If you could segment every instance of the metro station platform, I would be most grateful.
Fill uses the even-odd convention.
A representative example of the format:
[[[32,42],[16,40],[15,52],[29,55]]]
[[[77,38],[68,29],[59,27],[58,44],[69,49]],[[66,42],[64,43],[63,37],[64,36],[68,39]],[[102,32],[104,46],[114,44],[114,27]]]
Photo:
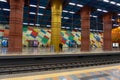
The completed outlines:
[[[112,74],[112,70],[113,71],[119,72],[120,68],[116,65],[120,63],[120,52],[119,50],[109,51],[103,51],[99,49],[94,50],[90,52],[77,52],[78,49],[71,51],[67,52],[67,50],[62,50],[65,52],[55,53],[47,51],[46,49],[35,48],[37,51],[33,52],[34,48],[29,49],[28,50],[27,48],[23,50],[23,53],[15,53],[17,54],[11,53],[1,53],[0,58],[0,80],[22,80],[20,79],[27,80],[88,80],[88,78],[91,78],[91,80],[96,80],[94,75],[95,75],[102,79],[99,80],[110,80],[111,78],[111,74],[108,74],[109,70]],[[119,80],[118,77],[115,79],[112,80]],[[111,66],[110,68],[104,66],[109,66],[109,65]],[[69,71],[67,70],[73,70],[73,72]],[[41,73],[41,75],[37,74],[35,73]],[[61,73],[64,71],[66,71],[65,73]],[[103,70],[108,70],[108,72]],[[56,74],[55,71],[58,71]],[[45,76],[44,73],[47,73]],[[23,74],[27,74],[26,76]],[[114,66],[113,68],[112,65]],[[103,69],[98,69],[101,68]],[[42,52],[39,52],[40,51]],[[35,75],[37,76],[34,76]],[[83,76],[80,76],[81,75]],[[9,79],[6,79],[7,78]]]
[[[16,53],[10,53],[8,52],[6,47],[0,47],[0,56],[20,56],[24,55],[22,56],[29,55],[55,55],[66,54],[64,55],[69,54],[97,54],[101,53],[99,54],[112,53],[119,53],[120,52],[120,48],[113,48],[113,50],[111,51],[103,51],[102,48],[94,48],[92,49],[88,52],[82,52],[81,53],[80,48],[63,48],[63,51],[58,53],[56,53],[50,50],[50,48],[23,48],[23,51],[18,53],[14,52]]]
[[[0,0],[0,58],[0,80],[120,80],[120,40],[120,0],[98,0],[92,1],[94,0]],[[80,52],[82,51],[90,51],[88,52]],[[70,48],[63,48],[68,46]],[[62,47],[64,51],[61,51]],[[58,51],[60,53],[54,53]],[[33,47],[39,47],[37,48],[32,48]],[[26,48],[30,46],[31,48]]]

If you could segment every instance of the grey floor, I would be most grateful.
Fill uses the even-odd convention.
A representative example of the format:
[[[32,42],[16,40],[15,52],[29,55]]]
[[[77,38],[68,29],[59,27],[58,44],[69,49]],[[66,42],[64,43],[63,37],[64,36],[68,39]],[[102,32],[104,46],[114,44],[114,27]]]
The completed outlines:
[[[58,53],[56,53],[50,48],[23,48],[22,53],[18,54],[19,53],[14,53],[12,54],[25,55],[44,55],[57,54],[88,54],[101,53],[105,53],[106,51],[103,51],[102,48],[93,48],[88,52],[82,52],[81,53],[80,48],[63,48],[63,51]],[[0,47],[0,55],[11,55],[8,53],[8,49],[5,47]],[[120,52],[120,49],[119,48],[115,48],[111,51],[107,51],[109,52]]]

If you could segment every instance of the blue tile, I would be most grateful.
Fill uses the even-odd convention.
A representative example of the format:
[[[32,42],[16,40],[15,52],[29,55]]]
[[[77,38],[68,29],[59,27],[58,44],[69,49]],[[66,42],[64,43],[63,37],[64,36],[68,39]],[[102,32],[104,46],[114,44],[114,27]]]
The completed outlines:
[[[106,80],[111,80],[111,77],[105,77]]]
[[[70,75],[70,76],[72,79],[73,80],[80,80],[78,77],[74,75]]]
[[[97,74],[94,73],[96,72],[90,72],[90,73],[92,76]],[[99,78],[95,78],[92,80],[99,80]]]
[[[63,76],[59,76],[59,80],[68,80]]]
[[[90,72],[90,75],[95,75],[95,72]]]
[[[86,75],[87,74],[84,73],[80,74],[82,77],[85,77]]]

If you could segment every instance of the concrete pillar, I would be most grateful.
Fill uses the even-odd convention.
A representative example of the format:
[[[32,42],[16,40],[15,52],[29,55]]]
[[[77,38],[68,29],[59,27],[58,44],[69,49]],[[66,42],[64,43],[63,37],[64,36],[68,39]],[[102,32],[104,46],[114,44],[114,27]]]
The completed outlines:
[[[107,13],[103,15],[103,50],[106,51],[112,51],[112,39],[111,35],[112,27],[112,13]]]
[[[55,52],[59,52],[60,51],[59,47],[60,39],[61,33],[60,35],[61,29],[61,23],[62,9],[62,0],[52,0],[51,6],[51,10],[52,14],[51,12],[52,16],[51,14],[52,19],[51,22],[52,20],[51,25],[51,31],[52,29],[51,38],[51,45],[54,46]]]
[[[82,8],[80,13],[81,17],[81,51],[90,51],[90,17],[91,9],[88,7],[86,6]]]
[[[24,0],[10,0],[10,18],[9,22],[10,28],[9,38],[8,47],[8,52],[21,52],[22,50],[22,33],[23,19],[23,12],[24,4]]]

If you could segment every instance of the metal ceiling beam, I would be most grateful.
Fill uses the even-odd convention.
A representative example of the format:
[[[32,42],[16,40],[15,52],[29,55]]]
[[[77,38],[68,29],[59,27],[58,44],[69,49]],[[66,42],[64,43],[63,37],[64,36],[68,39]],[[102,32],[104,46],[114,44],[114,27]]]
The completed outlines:
[[[37,0],[38,4],[37,2],[36,13],[34,23],[34,27],[36,23],[37,24],[38,15],[39,11],[40,0]]]
[[[64,9],[71,0],[63,0],[63,9]]]
[[[28,5],[29,3],[28,8],[28,13],[27,11],[28,17],[28,25],[30,25],[30,0],[29,0]]]
[[[49,6],[51,0],[49,0],[47,6],[46,4],[46,9],[44,10],[43,15],[41,21],[38,22],[41,22],[41,25],[45,16],[46,15],[48,15],[44,12],[46,11],[48,6]],[[47,20],[50,21],[52,20]],[[51,16],[50,14],[49,16]]]
[[[9,22],[9,15],[8,18],[5,14],[3,10],[3,6],[1,9],[3,13],[3,15],[7,22],[8,20]]]

